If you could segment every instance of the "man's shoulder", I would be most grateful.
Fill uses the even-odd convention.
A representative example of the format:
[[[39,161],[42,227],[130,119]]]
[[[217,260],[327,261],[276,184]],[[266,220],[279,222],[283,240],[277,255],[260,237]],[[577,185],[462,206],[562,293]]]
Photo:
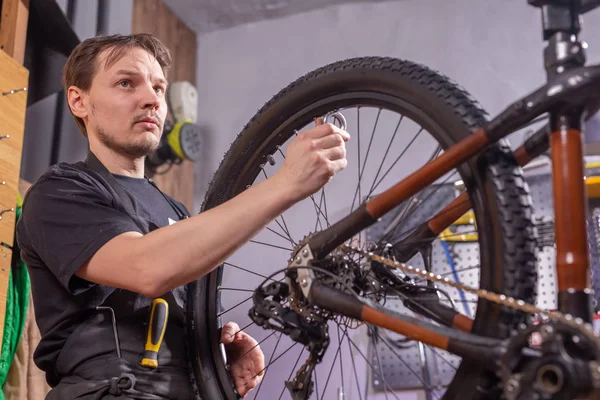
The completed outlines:
[[[65,162],[61,162],[51,166],[38,178],[36,182],[54,179],[55,178],[68,178],[75,179],[89,175],[83,163],[84,162],[69,163]]]
[[[67,196],[71,193],[84,192],[89,194],[96,193],[103,196],[107,196],[110,194],[104,188],[99,176],[85,167],[83,162],[70,163],[62,162],[51,166],[36,180],[32,184],[30,188],[28,189],[24,199],[24,208],[29,199],[41,196],[44,197],[50,195]]]

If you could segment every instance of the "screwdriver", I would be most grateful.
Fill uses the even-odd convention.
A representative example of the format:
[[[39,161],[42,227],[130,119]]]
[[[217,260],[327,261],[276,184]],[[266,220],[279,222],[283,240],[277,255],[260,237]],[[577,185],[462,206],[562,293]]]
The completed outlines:
[[[158,354],[164,335],[166,328],[168,316],[168,304],[163,298],[155,298],[152,303],[149,322],[147,332],[147,337],[143,357],[140,365],[152,368],[158,368]]]

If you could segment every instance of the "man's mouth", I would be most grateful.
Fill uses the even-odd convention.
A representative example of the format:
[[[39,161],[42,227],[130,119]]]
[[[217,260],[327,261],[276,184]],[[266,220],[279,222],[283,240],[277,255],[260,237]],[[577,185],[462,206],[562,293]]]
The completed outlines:
[[[151,123],[156,125],[159,126],[158,120],[150,117],[146,117],[138,121],[137,123]]]

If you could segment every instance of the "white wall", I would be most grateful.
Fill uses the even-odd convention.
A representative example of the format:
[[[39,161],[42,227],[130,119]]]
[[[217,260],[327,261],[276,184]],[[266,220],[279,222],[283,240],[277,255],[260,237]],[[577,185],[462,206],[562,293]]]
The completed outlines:
[[[538,10],[528,6],[526,0],[405,0],[383,3],[365,3],[334,6],[281,19],[264,21],[202,35],[198,39],[197,86],[199,93],[199,120],[209,125],[211,131],[210,144],[212,157],[197,165],[194,210],[198,210],[210,178],[230,143],[260,106],[290,82],[324,64],[355,56],[391,56],[415,61],[436,69],[461,84],[492,114],[500,111],[511,102],[524,95],[545,81],[542,59],[541,21]],[[600,42],[593,40],[600,36],[600,12],[596,10],[584,17],[583,39],[589,42],[589,60],[596,63],[600,57]]]

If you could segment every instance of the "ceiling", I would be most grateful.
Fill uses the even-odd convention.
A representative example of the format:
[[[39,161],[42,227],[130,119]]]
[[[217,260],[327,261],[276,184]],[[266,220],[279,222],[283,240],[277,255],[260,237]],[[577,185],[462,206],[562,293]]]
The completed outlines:
[[[200,34],[210,32],[215,30],[229,28],[234,26],[266,19],[277,18],[321,8],[344,3],[373,2],[381,2],[390,0],[162,0],[166,5],[183,21],[193,30]]]

